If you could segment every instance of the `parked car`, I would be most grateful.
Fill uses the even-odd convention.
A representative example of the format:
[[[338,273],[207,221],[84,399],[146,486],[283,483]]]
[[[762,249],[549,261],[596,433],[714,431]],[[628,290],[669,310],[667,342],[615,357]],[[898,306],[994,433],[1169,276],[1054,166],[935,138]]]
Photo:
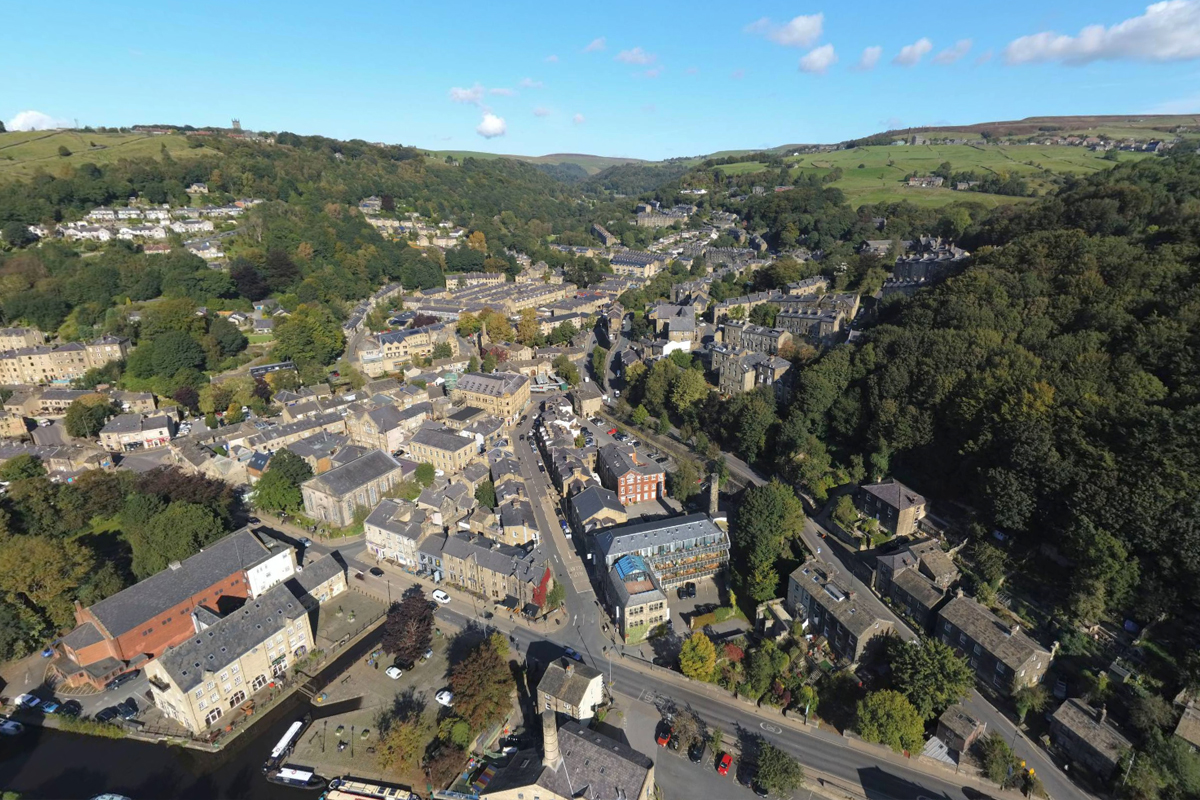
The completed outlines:
[[[68,700],[60,706],[58,713],[62,716],[79,717],[82,713],[82,705],[76,700]]]
[[[388,667],[385,671],[385,673],[390,679],[396,680],[403,676],[403,671],[397,666],[393,665]]]
[[[718,773],[723,776],[727,775],[732,764],[732,756],[727,752],[722,755],[722,756],[717,768]]]
[[[684,587],[686,594],[687,598],[696,598],[696,584],[693,582],[687,582]]]
[[[769,792],[766,788],[756,781],[752,783],[752,789],[755,795],[762,797],[769,797]]]
[[[312,547],[313,543],[310,538],[305,537],[301,537],[298,541],[306,549]]]
[[[102,710],[95,715],[95,720],[99,722],[109,722],[120,716],[120,711],[115,707],[111,706]]]
[[[438,589],[433,591],[432,594],[433,599],[439,604],[444,605],[449,604],[451,600],[450,596],[442,590]]]
[[[656,734],[656,742],[658,746],[663,747],[667,746],[673,735],[673,730],[670,724],[666,720],[662,720],[659,724]]]
[[[115,689],[134,679],[140,675],[140,670],[135,669],[119,675],[106,684],[106,690],[110,690]]]
[[[433,652],[432,648],[428,648],[425,652],[421,658],[421,663],[425,663],[433,657]]]
[[[32,694],[24,693],[14,698],[13,703],[17,708],[36,709],[41,704],[41,700]]]
[[[384,575],[384,571],[378,567],[372,567],[369,571],[371,575],[378,577],[382,577]]]
[[[692,742],[688,749],[688,758],[694,763],[702,763],[706,749],[706,742],[701,737]]]
[[[0,734],[12,736],[18,735],[23,732],[24,726],[17,721],[5,719],[0,724]]]
[[[124,701],[118,704],[116,708],[122,719],[129,720],[137,716],[139,709],[136,701],[133,697],[129,697]]]
[[[447,690],[441,690],[435,696],[436,702],[445,707],[452,707],[453,695],[451,691]]]
[[[61,704],[53,700],[43,701],[41,705],[41,709],[44,714],[52,715],[58,713],[61,708]]]
[[[577,661],[583,662],[583,657],[576,651],[572,648],[566,647],[564,653],[569,657]]]
[[[617,428],[614,427],[607,431],[608,435],[613,436],[615,436],[618,432]]]

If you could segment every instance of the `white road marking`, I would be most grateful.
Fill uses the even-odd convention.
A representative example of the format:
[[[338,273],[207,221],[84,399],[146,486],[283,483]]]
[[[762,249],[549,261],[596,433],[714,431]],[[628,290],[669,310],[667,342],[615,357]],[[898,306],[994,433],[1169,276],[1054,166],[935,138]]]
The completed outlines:
[[[782,728],[766,722],[761,722],[760,726],[762,729],[775,734],[780,734],[783,732]]]

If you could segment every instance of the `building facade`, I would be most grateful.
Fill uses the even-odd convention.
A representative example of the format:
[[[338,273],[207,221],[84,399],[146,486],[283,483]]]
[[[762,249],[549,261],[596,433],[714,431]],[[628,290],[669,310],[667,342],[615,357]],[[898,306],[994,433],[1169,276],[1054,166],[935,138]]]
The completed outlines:
[[[853,664],[860,659],[867,644],[876,637],[886,635],[894,629],[892,623],[880,616],[854,592],[840,585],[828,565],[814,558],[810,558],[789,575],[787,605],[792,614],[807,623],[807,629],[815,635],[824,636],[835,653]]]
[[[376,450],[306,481],[301,487],[306,515],[342,528],[353,523],[356,510],[360,508],[372,508],[404,477],[403,466],[389,454]]]
[[[530,401],[530,383],[527,377],[513,373],[467,373],[460,377],[455,387],[450,393],[451,399],[456,403],[478,407],[490,414],[503,420],[507,423],[512,423],[525,411]]]
[[[1020,626],[1006,624],[973,599],[964,596],[960,593],[938,612],[936,635],[941,641],[955,649],[958,654],[967,658],[979,681],[1003,692],[1040,682],[1053,659],[1054,650],[1046,650],[1021,631]]]

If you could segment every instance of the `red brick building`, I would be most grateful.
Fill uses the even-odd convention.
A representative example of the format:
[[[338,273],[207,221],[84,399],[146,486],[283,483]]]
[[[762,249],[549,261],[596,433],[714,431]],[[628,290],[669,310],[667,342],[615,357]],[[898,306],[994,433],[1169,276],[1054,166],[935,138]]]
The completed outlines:
[[[201,552],[87,608],[75,604],[77,627],[59,640],[54,668],[70,683],[101,687],[121,673],[137,668],[195,633],[192,611],[202,606],[224,613],[240,606],[251,593],[249,571],[277,556],[249,530],[240,530],[220,540]]]
[[[665,492],[665,473],[661,467],[652,463],[640,463],[634,450],[609,443],[600,448],[597,459],[597,471],[603,486],[616,493],[620,502],[626,506],[640,502],[657,499]]]

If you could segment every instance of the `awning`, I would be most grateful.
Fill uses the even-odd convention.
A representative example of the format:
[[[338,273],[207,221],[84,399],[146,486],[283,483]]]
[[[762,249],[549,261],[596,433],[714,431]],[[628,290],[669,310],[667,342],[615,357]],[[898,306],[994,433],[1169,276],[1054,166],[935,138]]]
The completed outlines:
[[[522,614],[531,619],[535,619],[540,612],[540,607],[533,603],[527,603],[522,610]]]
[[[511,595],[507,595],[503,600],[497,601],[496,605],[507,609],[511,611],[515,611],[519,605],[518,599]]]

